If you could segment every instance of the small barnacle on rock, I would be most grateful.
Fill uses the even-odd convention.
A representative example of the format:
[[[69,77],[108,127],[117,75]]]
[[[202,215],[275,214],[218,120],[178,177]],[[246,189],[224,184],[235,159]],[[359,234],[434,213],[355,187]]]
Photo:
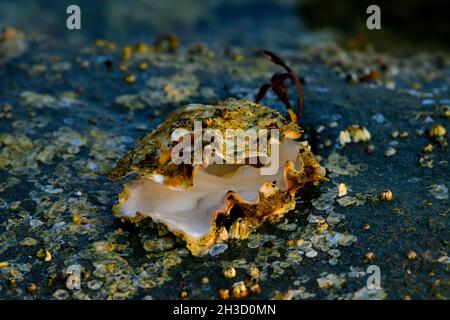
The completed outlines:
[[[440,137],[444,136],[447,132],[445,128],[442,125],[438,124],[440,125],[435,125],[430,128],[428,132],[429,137],[431,138]]]
[[[354,124],[348,127],[344,131],[340,131],[339,136],[339,144],[344,145],[352,142],[356,143],[361,142],[367,142],[371,139],[371,135],[369,131],[364,127],[359,125]]]
[[[209,278],[205,276],[206,277],[202,277],[201,282],[202,285],[208,285],[209,283]]]
[[[231,293],[232,298],[237,299],[241,299],[247,297],[249,292],[244,282],[242,281],[241,281],[234,284],[233,285]]]
[[[35,283],[31,283],[27,285],[27,290],[29,293],[33,293],[37,291],[38,288],[36,284]]]
[[[394,139],[398,138],[399,134],[399,131],[397,130],[395,130],[390,133],[390,134],[393,139]]]
[[[434,152],[433,151],[433,145],[431,144],[427,144],[425,147],[424,145],[423,152],[428,153]]]
[[[179,46],[179,41],[178,37],[174,34],[164,34],[159,37],[155,42],[154,46],[156,50],[162,52],[167,51],[171,52],[176,50]]]
[[[412,251],[408,251],[406,255],[409,261],[410,260],[415,260],[417,258],[417,254],[416,252],[411,250]]]
[[[366,153],[370,155],[373,155],[375,152],[375,146],[372,144],[368,144],[365,150]]]
[[[385,190],[380,193],[380,200],[382,201],[389,202],[393,200],[393,194],[391,190]]]
[[[0,119],[11,119],[13,115],[12,110],[12,109],[11,105],[7,104],[6,105],[0,108]]]
[[[447,106],[443,106],[442,109],[441,115],[442,117],[447,119],[450,118],[450,106],[446,105]]]
[[[340,131],[339,136],[339,142],[341,145],[345,145],[351,142],[351,138],[350,133],[346,130],[342,131]]]
[[[257,283],[252,285],[251,284],[250,290],[251,294],[256,295],[260,294],[261,292],[261,288],[259,284]]]
[[[429,155],[424,155],[419,158],[419,163],[421,167],[428,168],[433,168],[433,160],[431,156]]]
[[[147,70],[149,66],[147,62],[142,61],[142,63],[141,61],[138,65],[138,68],[141,70]]]
[[[370,251],[366,253],[364,257],[365,262],[370,262],[374,260],[375,258],[375,254],[372,252]]]
[[[343,197],[343,196],[347,195],[347,185],[343,183],[340,183],[338,186],[338,191],[339,197]]]
[[[132,55],[132,48],[129,46],[124,46],[122,50],[122,60],[126,61],[130,60],[130,59]]]
[[[125,76],[124,81],[128,84],[134,84],[132,83],[136,82],[136,78],[135,75],[131,74],[129,74]]]
[[[224,267],[223,274],[225,277],[226,278],[232,278],[236,277],[236,271],[234,267],[230,266],[225,268]]]
[[[151,49],[146,43],[142,42],[137,42],[139,43],[135,44],[133,48],[136,53],[139,54],[145,54],[152,50]]]
[[[40,249],[37,253],[36,255],[37,257],[42,259],[47,262],[51,261],[52,257],[52,256],[49,250],[44,249]]]
[[[218,294],[220,299],[224,300],[228,300],[230,298],[230,294],[229,289],[219,289]]]
[[[260,274],[260,270],[255,266],[251,266],[248,272],[248,273],[251,277],[252,279],[257,280],[259,279]]]

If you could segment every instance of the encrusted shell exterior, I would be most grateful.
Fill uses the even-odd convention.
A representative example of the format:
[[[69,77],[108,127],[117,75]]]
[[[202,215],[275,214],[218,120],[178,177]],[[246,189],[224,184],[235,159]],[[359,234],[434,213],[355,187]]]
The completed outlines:
[[[223,134],[227,129],[240,129],[244,130],[251,129],[280,129],[280,143],[284,141],[285,137],[296,138],[300,137],[302,132],[298,125],[288,121],[276,110],[245,100],[238,100],[230,98],[216,105],[190,104],[174,111],[168,117],[158,128],[140,138],[137,146],[129,151],[125,155],[109,173],[110,179],[120,179],[131,173],[137,173],[141,175],[160,174],[166,178],[165,183],[177,186],[192,184],[193,170],[192,165],[177,165],[169,162],[171,149],[179,143],[172,141],[171,136],[176,129],[183,128],[189,131],[194,131],[194,121],[202,121],[203,128],[220,130]]]

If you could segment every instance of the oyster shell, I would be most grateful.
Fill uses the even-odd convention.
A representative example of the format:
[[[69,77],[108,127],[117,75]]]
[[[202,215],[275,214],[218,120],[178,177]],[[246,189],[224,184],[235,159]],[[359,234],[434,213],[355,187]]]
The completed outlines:
[[[117,216],[137,221],[144,217],[150,217],[155,221],[163,224],[173,233],[184,240],[192,254],[197,256],[206,254],[214,244],[224,241],[224,225],[227,229],[230,238],[245,239],[252,230],[266,221],[274,221],[295,207],[295,193],[307,183],[316,183],[324,178],[325,172],[312,153],[308,145],[299,143],[294,140],[300,137],[302,132],[296,123],[287,121],[281,114],[270,108],[245,100],[228,99],[216,106],[209,105],[191,104],[176,110],[168,116],[167,120],[152,132],[143,136],[136,147],[128,152],[111,171],[109,175],[112,179],[119,179],[136,172],[137,177],[125,185],[114,211]],[[230,140],[217,138],[205,140],[205,134],[210,128],[220,133],[219,137],[227,137],[230,129],[255,130],[259,134],[249,137],[247,143],[230,146]],[[202,123],[201,162],[195,162],[197,144],[189,139],[196,133],[196,121]],[[185,149],[193,151],[189,156],[191,162],[179,164],[174,161],[176,153],[183,145]],[[272,165],[272,156],[276,154],[279,165],[270,175],[262,174],[261,169],[266,169]],[[266,137],[271,142],[263,153],[260,148],[255,149],[251,148],[252,143],[259,143]],[[229,159],[239,153],[243,161],[236,163]],[[210,160],[223,159],[225,163]],[[221,144],[225,145],[223,149],[216,147]],[[267,161],[270,156],[271,162]],[[274,132],[278,133],[276,138]]]

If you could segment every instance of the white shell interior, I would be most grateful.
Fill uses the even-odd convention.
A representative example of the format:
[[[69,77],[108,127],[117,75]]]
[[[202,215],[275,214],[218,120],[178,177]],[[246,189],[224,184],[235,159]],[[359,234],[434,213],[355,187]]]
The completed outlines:
[[[267,181],[276,183],[277,187],[284,190],[284,166],[288,160],[292,161],[298,170],[297,156],[300,149],[296,143],[289,141],[279,146],[279,167],[276,175],[261,175],[260,169],[249,165],[215,164],[199,169],[194,179],[194,186],[188,190],[175,190],[163,185],[161,176],[154,177],[154,179],[144,178],[133,181],[128,185],[131,192],[129,198],[119,206],[119,215],[132,217],[138,214],[150,217],[154,220],[165,224],[170,230],[183,232],[191,238],[199,238],[209,234],[214,224],[214,213],[217,209],[226,207],[225,196],[228,191],[234,191],[247,201],[252,202],[258,202],[260,187]]]

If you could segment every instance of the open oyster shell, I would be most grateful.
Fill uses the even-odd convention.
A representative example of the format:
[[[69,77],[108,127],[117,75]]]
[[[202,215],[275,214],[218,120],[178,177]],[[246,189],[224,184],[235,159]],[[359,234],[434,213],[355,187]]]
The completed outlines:
[[[163,224],[173,233],[184,240],[193,255],[205,255],[215,243],[219,243],[229,238],[245,239],[252,230],[266,221],[274,221],[295,207],[295,192],[308,183],[316,183],[324,178],[325,172],[311,152],[309,146],[295,141],[303,133],[296,123],[289,122],[278,112],[270,108],[244,100],[228,99],[217,106],[194,104],[190,104],[171,113],[163,124],[152,132],[143,136],[136,147],[128,152],[110,172],[110,177],[114,179],[122,178],[131,173],[136,173],[137,177],[125,185],[114,211],[117,216],[137,221],[143,217],[150,217],[155,221]],[[247,137],[248,143],[229,146],[229,140],[216,137],[204,142],[205,132],[212,129],[220,133],[223,138],[230,134],[228,129],[256,130],[258,135]],[[190,164],[174,164],[174,150],[180,149],[180,146],[190,147],[192,152]],[[201,163],[195,162],[196,152],[195,142],[186,139],[195,135],[197,121],[201,121],[202,142],[200,146]],[[272,144],[268,144],[266,152],[251,148],[251,143],[261,142],[265,134]],[[269,174],[261,174],[261,169],[266,169],[272,165],[266,159],[276,154],[279,166]],[[240,153],[242,162],[232,163],[229,158]],[[214,157],[223,159],[225,163],[210,160]],[[216,142],[225,146],[223,150],[218,148]],[[273,130],[277,132],[277,138],[274,137]],[[214,151],[208,150],[214,145]]]

